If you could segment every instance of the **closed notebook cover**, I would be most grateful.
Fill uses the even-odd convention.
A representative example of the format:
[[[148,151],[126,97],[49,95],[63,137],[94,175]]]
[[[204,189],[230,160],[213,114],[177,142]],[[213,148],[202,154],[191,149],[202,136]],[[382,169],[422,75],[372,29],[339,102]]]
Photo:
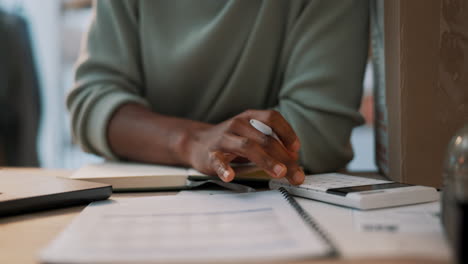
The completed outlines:
[[[106,161],[106,162],[95,164],[90,164],[81,168],[71,175],[71,179],[79,179],[111,184],[114,190],[120,191],[125,190],[140,190],[163,189],[183,189],[189,186],[188,179],[203,180],[214,178],[204,174],[193,169],[180,167],[126,162],[116,162]],[[238,165],[234,167],[236,172],[236,180],[269,181],[269,176],[257,167],[250,165]]]
[[[123,162],[102,162],[104,163],[90,164],[79,169],[69,177],[72,179],[78,179],[110,184],[112,185],[114,190],[135,190],[158,189],[178,189],[187,187],[188,170],[184,168],[168,166]]]
[[[26,172],[17,172],[10,170],[0,170],[0,216],[18,214],[41,210],[68,206],[87,203],[98,200],[107,199],[112,193],[112,186],[105,184],[75,180],[59,177],[30,174]]]

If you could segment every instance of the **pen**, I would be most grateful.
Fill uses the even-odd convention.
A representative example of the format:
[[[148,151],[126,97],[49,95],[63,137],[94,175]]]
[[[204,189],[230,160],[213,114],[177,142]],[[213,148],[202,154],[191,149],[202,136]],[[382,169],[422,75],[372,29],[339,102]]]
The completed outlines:
[[[250,124],[259,131],[266,135],[271,136],[277,140],[282,144],[282,142],[274,131],[269,126],[258,120],[254,119],[250,119]]]

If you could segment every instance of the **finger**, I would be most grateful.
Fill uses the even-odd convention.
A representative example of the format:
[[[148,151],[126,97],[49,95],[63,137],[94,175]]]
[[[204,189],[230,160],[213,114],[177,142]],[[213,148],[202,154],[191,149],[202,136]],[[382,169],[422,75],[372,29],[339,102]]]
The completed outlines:
[[[285,176],[287,172],[286,166],[282,163],[278,161],[265,152],[259,144],[253,140],[249,138],[243,137],[228,133],[225,133],[219,143],[219,147],[222,152],[234,153],[235,154],[247,158],[254,163],[259,167],[264,170],[274,178],[280,178]]]
[[[233,180],[235,176],[235,174],[234,170],[230,167],[229,163],[231,158],[230,156],[227,156],[220,152],[216,151],[214,152],[210,152],[209,157],[210,165],[209,165],[212,170],[217,174],[219,178],[225,182],[229,182]]]
[[[297,161],[299,156],[297,152],[293,152],[289,150],[279,141],[273,137],[265,134],[255,128],[247,120],[243,119],[239,121],[235,127],[231,127],[231,132],[239,136],[249,138],[256,141],[266,152],[278,160],[283,163],[291,163]]]
[[[287,168],[287,172],[285,176],[289,182],[296,185],[301,184],[304,180],[305,176],[301,168],[298,166],[297,162],[299,155],[295,152],[291,152],[286,149],[284,145],[279,142],[275,139],[262,133],[251,133],[250,136],[258,136],[257,141],[260,141],[260,146],[263,147],[264,151],[277,160],[283,163]]]
[[[285,176],[291,183],[298,184],[302,183],[304,179],[304,174],[297,164],[298,155],[297,153],[288,151],[285,146],[272,137],[264,134],[252,126],[246,119],[238,118],[237,120],[233,120],[230,124],[229,131],[241,137],[251,139],[259,144],[260,147],[263,148],[263,152],[268,153],[268,155],[282,164],[285,165],[287,170]],[[255,162],[254,160],[251,161]]]
[[[305,179],[305,175],[303,171],[300,167],[298,167],[294,169],[288,169],[288,174],[287,172],[286,178],[288,181],[290,183],[294,185],[299,185],[303,183]]]
[[[290,125],[282,115],[278,112],[274,110],[249,110],[243,113],[243,115],[250,119],[256,119],[264,123],[272,128],[272,129],[278,136],[287,149],[294,152],[298,152],[300,148],[300,142],[298,137],[295,132]]]

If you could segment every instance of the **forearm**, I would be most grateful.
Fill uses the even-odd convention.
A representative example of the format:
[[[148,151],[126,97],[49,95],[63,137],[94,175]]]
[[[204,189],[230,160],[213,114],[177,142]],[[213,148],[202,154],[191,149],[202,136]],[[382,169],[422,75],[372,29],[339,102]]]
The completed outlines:
[[[107,134],[108,143],[114,153],[119,157],[131,160],[145,162],[174,165],[191,166],[187,143],[190,131],[206,128],[213,125],[195,121],[167,116],[155,113],[142,105],[134,104],[124,104],[114,113],[108,125]]]

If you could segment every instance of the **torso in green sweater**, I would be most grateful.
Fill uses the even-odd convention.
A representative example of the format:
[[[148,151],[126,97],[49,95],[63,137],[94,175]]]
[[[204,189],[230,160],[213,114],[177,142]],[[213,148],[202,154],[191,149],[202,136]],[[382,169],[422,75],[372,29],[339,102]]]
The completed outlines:
[[[302,142],[301,161],[306,168],[313,171],[335,170],[345,165],[352,156],[349,140],[351,129],[362,121],[358,111],[361,93],[362,77],[367,55],[368,1],[318,1],[248,0],[228,1],[216,0],[194,1],[144,1],[117,1],[99,0],[97,4],[97,11],[78,65],[75,88],[68,98],[68,104],[71,111],[74,134],[85,149],[106,156],[113,156],[106,143],[105,130],[109,117],[119,104],[131,101],[145,104],[158,113],[214,123],[222,121],[248,109],[276,108],[289,121]]]

